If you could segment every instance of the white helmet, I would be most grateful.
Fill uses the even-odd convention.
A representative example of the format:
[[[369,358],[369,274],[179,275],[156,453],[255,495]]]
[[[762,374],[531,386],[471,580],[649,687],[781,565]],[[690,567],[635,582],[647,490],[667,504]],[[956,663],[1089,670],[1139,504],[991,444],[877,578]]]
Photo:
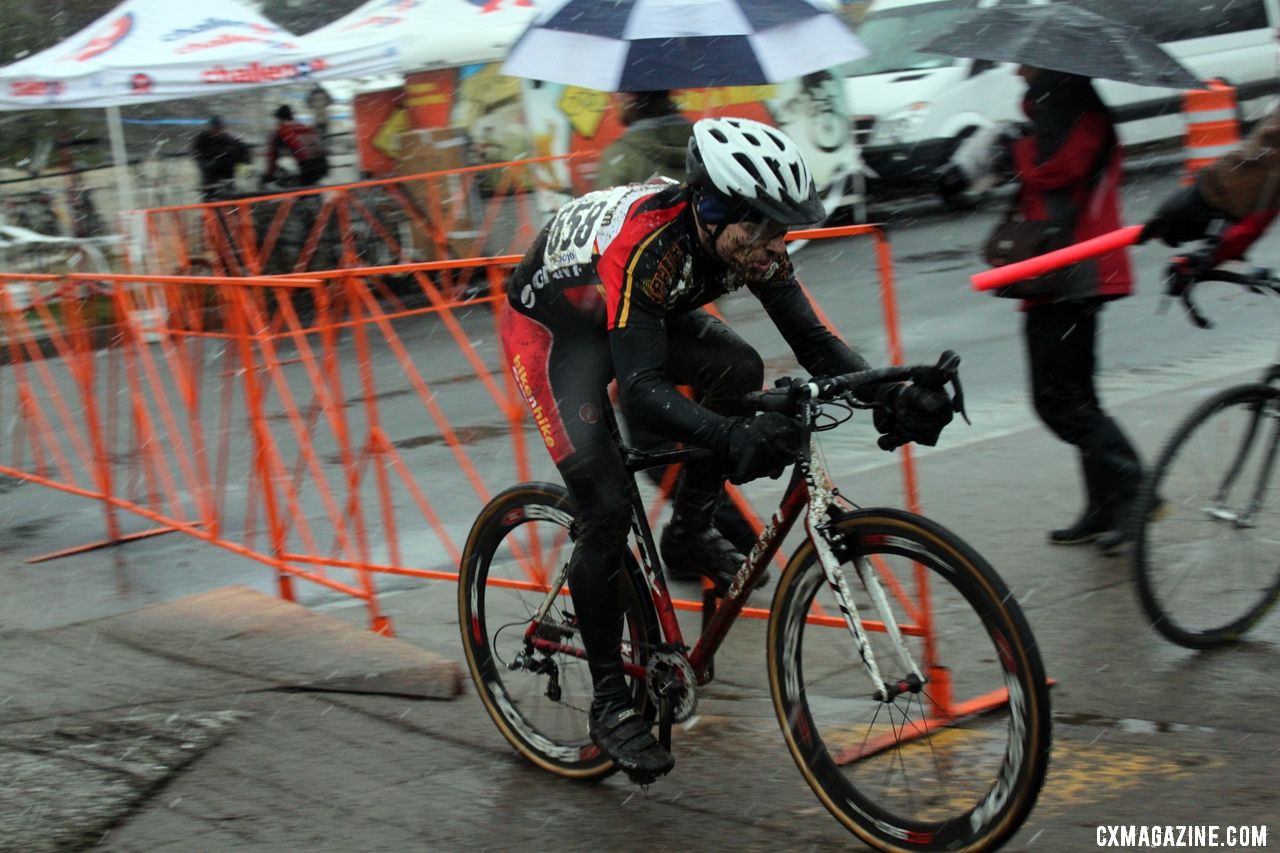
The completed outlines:
[[[819,221],[826,216],[811,174],[797,146],[777,129],[753,120],[737,118],[708,118],[695,122],[686,161],[689,185],[719,196],[731,205],[787,225],[800,225]]]

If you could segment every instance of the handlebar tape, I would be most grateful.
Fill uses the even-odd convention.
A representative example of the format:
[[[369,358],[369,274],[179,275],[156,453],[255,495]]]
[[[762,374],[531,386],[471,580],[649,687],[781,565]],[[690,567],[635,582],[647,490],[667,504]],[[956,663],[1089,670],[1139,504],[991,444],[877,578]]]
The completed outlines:
[[[971,276],[971,282],[974,289],[980,291],[992,290],[1024,279],[1033,278],[1062,267],[1117,250],[1136,243],[1143,226],[1134,225],[1124,227],[1100,236],[1061,249],[982,272]]]

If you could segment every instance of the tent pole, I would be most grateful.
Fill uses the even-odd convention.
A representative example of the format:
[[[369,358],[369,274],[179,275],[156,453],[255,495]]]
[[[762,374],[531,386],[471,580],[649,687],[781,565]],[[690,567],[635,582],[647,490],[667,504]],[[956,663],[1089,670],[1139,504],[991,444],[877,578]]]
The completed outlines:
[[[125,144],[122,119],[119,106],[113,105],[106,108],[110,143],[115,173],[121,212],[136,209],[133,192],[133,187]]]
[[[132,269],[141,269],[143,242],[142,220],[136,212],[133,184],[124,137],[123,124],[119,106],[113,105],[106,108],[110,141],[120,207],[117,214],[117,223],[124,235],[129,264]]]

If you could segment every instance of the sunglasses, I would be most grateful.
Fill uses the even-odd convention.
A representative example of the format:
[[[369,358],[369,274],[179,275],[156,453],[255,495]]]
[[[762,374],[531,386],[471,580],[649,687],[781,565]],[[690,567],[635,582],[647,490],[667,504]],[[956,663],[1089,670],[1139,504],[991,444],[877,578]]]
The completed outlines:
[[[742,222],[747,232],[747,240],[752,243],[769,243],[784,235],[791,229],[788,225],[768,219],[758,221],[746,220]]]
[[[737,223],[744,225],[748,234],[748,241],[754,243],[769,242],[786,234],[790,226],[771,220],[753,212],[746,212],[740,207],[732,207],[719,198],[711,195],[705,195],[697,201],[698,212],[705,223],[722,226]]]

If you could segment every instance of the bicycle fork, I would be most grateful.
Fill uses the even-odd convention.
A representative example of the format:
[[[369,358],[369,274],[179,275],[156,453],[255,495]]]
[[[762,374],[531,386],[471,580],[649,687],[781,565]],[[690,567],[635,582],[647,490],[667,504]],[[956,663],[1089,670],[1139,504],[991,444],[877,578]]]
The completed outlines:
[[[1255,526],[1254,516],[1261,507],[1280,443],[1280,414],[1274,400],[1265,400],[1258,408],[1238,449],[1234,460],[1208,507],[1204,511],[1213,518],[1231,523],[1238,528],[1250,528]],[[1266,450],[1261,470],[1247,505],[1240,511],[1231,510],[1227,503],[1228,496],[1244,466],[1253,446],[1253,442],[1259,431],[1267,429],[1263,424],[1270,420],[1272,436]]]
[[[826,579],[857,649],[865,670],[873,685],[873,698],[887,704],[903,693],[919,693],[927,681],[907,646],[875,567],[864,556],[855,557],[854,564],[859,579],[888,636],[899,664],[904,668],[906,675],[892,684],[884,680],[857,606],[835,552],[834,529],[826,519],[835,502],[831,484],[824,479],[811,478],[809,507],[806,519],[806,529],[816,551]]]

